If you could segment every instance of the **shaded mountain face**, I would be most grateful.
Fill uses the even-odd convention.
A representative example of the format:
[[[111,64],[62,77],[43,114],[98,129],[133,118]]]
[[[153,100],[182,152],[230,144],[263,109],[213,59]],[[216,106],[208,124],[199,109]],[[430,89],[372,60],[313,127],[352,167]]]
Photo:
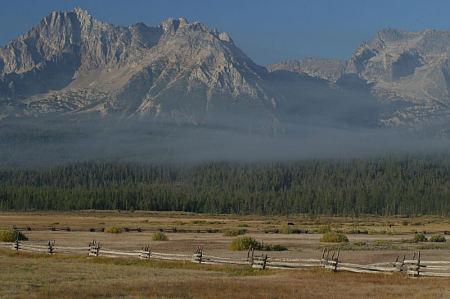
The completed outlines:
[[[301,74],[305,74],[310,76],[319,78],[334,82],[344,73],[347,63],[346,61],[342,60],[319,59],[311,58],[307,58],[302,60],[290,60],[271,65],[266,68],[271,72],[281,70],[293,72]]]
[[[340,87],[344,87],[348,90],[359,90],[366,89],[370,95],[374,96],[383,107],[378,121],[381,126],[392,128],[405,127],[418,133],[430,134],[438,136],[450,136],[450,89],[449,85],[450,41],[450,31],[427,30],[416,32],[408,32],[388,28],[379,32],[374,40],[362,43],[355,51],[348,62],[322,59],[308,59],[297,61],[289,61],[269,66],[268,70],[272,72],[281,70],[290,71],[300,74],[307,74],[313,77],[325,79]]]
[[[389,28],[380,31],[373,41],[360,45],[353,54],[349,61],[345,73],[356,74],[361,78],[373,85],[372,93],[384,103],[400,105],[399,109],[381,119],[382,123],[389,127],[405,126],[416,129],[421,126],[440,134],[449,136],[450,130],[450,92],[449,85],[450,79],[449,75],[450,43],[450,31],[425,30],[418,32],[407,32]]]

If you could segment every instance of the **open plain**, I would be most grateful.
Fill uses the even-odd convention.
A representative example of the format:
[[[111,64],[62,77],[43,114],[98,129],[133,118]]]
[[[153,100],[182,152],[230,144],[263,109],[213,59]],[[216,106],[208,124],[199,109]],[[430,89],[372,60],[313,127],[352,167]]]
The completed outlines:
[[[270,257],[297,258],[320,258],[323,248],[341,249],[340,257],[343,261],[364,264],[391,261],[404,255],[410,258],[414,251],[420,251],[424,260],[450,260],[449,242],[410,242],[416,233],[424,233],[428,236],[438,233],[445,236],[450,230],[450,219],[430,216],[416,217],[388,217],[364,216],[359,218],[310,216],[305,215],[285,217],[212,215],[175,212],[158,212],[81,211],[61,213],[55,212],[0,213],[0,229],[15,228],[22,231],[31,243],[44,244],[51,240],[61,246],[87,246],[90,241],[97,240],[104,248],[124,250],[135,250],[147,245],[155,252],[192,254],[196,246],[203,246],[204,253],[224,257],[245,258],[248,252],[227,250],[234,236],[222,236],[225,231],[232,229],[246,230],[246,234],[265,244],[281,244],[289,250],[266,252]],[[268,298],[337,297],[416,298],[431,297],[444,298],[450,295],[449,278],[409,278],[398,274],[388,275],[380,274],[332,273],[322,269],[302,270],[255,270],[245,266],[226,266],[200,265],[187,262],[102,258],[93,258],[86,255],[45,255],[22,253],[6,249],[0,252],[1,273],[0,295],[7,297],[55,297],[66,298],[99,296],[117,298],[175,297],[190,298],[205,297]],[[325,227],[345,233],[351,242],[343,244],[320,242],[321,231]],[[165,231],[169,241],[152,241],[152,234],[157,231]],[[123,233],[108,233],[101,230],[112,226],[121,228]]]

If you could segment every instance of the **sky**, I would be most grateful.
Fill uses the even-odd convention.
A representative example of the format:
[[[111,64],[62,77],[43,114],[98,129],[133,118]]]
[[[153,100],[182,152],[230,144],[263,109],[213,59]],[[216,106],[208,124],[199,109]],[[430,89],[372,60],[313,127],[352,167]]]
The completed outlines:
[[[198,20],[209,27],[227,32],[238,46],[258,64],[266,65],[290,59],[302,59],[307,57],[337,59],[348,59],[354,50],[361,42],[373,39],[378,31],[387,27],[410,31],[416,31],[429,28],[439,30],[450,30],[450,0],[444,0],[317,0],[150,0],[34,0],[0,0],[1,5],[0,16],[0,46],[26,32],[52,11],[72,10],[75,6],[80,6],[96,18],[102,21],[125,26],[140,22],[153,26],[170,17],[185,17],[191,22]]]

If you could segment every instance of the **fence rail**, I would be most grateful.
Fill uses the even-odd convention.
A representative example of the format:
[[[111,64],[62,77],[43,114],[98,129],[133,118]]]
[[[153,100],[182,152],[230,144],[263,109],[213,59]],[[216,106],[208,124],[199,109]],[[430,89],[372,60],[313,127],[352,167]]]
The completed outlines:
[[[431,261],[421,260],[421,252],[414,252],[412,259],[400,258],[399,256],[394,262],[384,262],[364,265],[352,263],[347,263],[342,261],[339,251],[332,251],[324,248],[321,259],[299,259],[270,257],[262,252],[257,252],[253,249],[248,251],[246,257],[238,258],[222,257],[203,254],[203,247],[197,247],[193,254],[184,254],[153,252],[148,245],[138,250],[123,250],[104,248],[99,242],[91,241],[86,247],[64,246],[55,245],[55,241],[49,241],[45,244],[41,243],[26,242],[18,240],[14,242],[0,242],[0,248],[8,248],[17,251],[36,252],[48,254],[87,254],[90,256],[100,256],[114,258],[130,258],[185,261],[207,264],[224,264],[247,265],[253,268],[260,269],[305,269],[313,267],[321,267],[335,272],[340,271],[346,271],[360,273],[383,273],[388,274],[399,273],[414,277],[430,276],[437,277],[450,277],[450,261]]]

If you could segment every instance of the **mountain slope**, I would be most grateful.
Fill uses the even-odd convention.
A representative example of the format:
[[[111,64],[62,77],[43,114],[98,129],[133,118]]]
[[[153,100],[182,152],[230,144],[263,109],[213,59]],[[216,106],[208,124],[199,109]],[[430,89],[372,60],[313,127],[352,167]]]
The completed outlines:
[[[242,131],[272,133],[285,131],[287,126],[318,123],[322,126],[388,128],[406,127],[426,134],[430,131],[435,135],[449,135],[450,125],[450,60],[449,31],[434,31],[408,32],[391,29],[382,30],[373,41],[363,44],[356,49],[349,61],[343,61],[311,58],[299,61],[288,61],[265,68],[256,64],[236,46],[228,34],[212,30],[198,22],[190,23],[183,19],[169,19],[154,28],[141,23],[127,27],[117,26],[97,20],[79,7],[70,12],[53,12],[24,35],[0,48],[0,119],[60,117],[76,121],[83,118],[141,119],[174,124],[226,126]]]
[[[0,97],[11,104],[8,110],[20,115],[39,115],[47,113],[60,113],[99,112],[103,114],[118,113],[123,116],[135,116],[155,118],[166,118],[197,123],[225,107],[235,111],[251,104],[259,114],[271,117],[265,106],[272,106],[272,100],[262,86],[263,77],[267,75],[265,68],[256,65],[236,46],[228,35],[209,29],[198,22],[189,24],[185,19],[169,19],[156,27],[148,27],[141,23],[126,27],[116,26],[98,21],[79,7],[70,12],[54,12],[45,18],[35,27],[18,39],[0,48]]]
[[[301,74],[303,73],[308,75],[312,77],[316,77],[334,82],[344,73],[347,62],[342,60],[319,59],[311,58],[307,58],[302,60],[291,60],[267,66],[267,69],[271,72],[279,70],[282,70],[294,72]]]
[[[367,90],[366,97],[375,96],[384,109],[384,113],[380,114],[379,125],[391,128],[407,128],[417,133],[441,136],[450,136],[450,31],[425,30],[417,32],[409,32],[388,28],[379,32],[374,40],[362,43],[354,52],[348,62],[322,59],[308,59],[297,61],[290,61],[268,66],[270,72],[283,70],[325,79],[337,87],[345,86],[350,90],[359,89],[363,84]]]
[[[346,68],[346,73],[356,74],[373,86],[372,91],[383,103],[393,103],[399,106],[397,110],[383,118],[381,122],[390,127],[406,126],[414,130],[421,130],[422,126],[427,131],[434,131],[438,134],[449,135],[450,129],[450,31],[427,30],[416,32],[409,32],[388,28],[379,32],[375,39],[358,47],[350,59]]]

